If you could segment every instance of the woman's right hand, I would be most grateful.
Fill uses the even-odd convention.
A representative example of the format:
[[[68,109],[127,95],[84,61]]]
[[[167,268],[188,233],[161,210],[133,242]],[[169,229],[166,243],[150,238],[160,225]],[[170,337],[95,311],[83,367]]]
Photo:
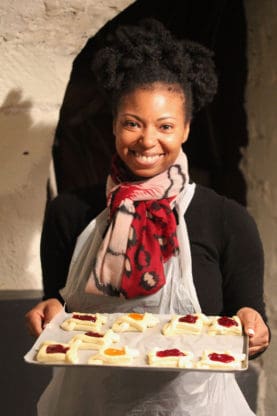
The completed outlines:
[[[46,325],[48,323],[53,319],[56,314],[60,312],[63,308],[63,306],[58,299],[51,298],[37,304],[36,306],[26,313],[25,317],[26,323],[29,333],[35,337],[39,336]]]

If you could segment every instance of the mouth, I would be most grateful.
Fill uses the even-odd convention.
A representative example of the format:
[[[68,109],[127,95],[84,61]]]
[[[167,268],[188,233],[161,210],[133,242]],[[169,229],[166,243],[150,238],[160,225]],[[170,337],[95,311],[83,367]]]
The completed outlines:
[[[160,159],[164,157],[166,155],[163,153],[157,153],[149,155],[148,154],[140,153],[135,151],[131,151],[131,153],[138,163],[146,165],[150,165],[154,164]]]

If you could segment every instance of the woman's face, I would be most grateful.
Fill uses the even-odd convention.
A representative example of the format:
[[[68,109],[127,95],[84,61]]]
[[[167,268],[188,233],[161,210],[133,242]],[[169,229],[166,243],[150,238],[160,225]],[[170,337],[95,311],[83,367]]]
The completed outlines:
[[[119,104],[113,126],[113,131],[115,136],[117,153],[130,170],[137,176],[146,177],[152,177],[166,170],[177,158],[182,145],[187,139],[189,132],[189,123],[186,119],[185,108],[184,102],[185,98],[182,92],[167,85],[158,83],[149,87],[137,89],[123,97]]]

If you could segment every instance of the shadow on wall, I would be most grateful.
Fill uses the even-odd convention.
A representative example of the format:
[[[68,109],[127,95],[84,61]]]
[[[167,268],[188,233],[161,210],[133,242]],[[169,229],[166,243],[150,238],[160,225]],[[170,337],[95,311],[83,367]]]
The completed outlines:
[[[7,289],[40,289],[41,285],[39,250],[39,245],[41,226],[44,213],[46,197],[46,185],[49,174],[49,168],[51,157],[51,146],[55,126],[41,122],[36,122],[33,118],[32,111],[40,111],[39,118],[43,113],[43,120],[52,116],[53,109],[36,109],[31,100],[23,98],[23,91],[14,89],[8,93],[0,108],[0,162],[1,166],[0,191],[0,227],[2,238],[0,244],[1,257],[0,262],[1,279],[0,290]]]

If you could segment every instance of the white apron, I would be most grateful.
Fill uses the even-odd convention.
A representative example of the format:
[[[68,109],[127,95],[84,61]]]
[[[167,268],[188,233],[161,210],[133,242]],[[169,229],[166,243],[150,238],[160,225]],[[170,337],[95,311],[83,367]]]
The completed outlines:
[[[250,409],[235,379],[234,374],[193,371],[171,372],[152,371],[111,368],[67,367],[54,370],[53,378],[38,402],[38,416],[187,416],[253,416],[254,414]],[[190,184],[180,196],[176,207],[179,218],[177,232],[180,248],[180,256],[171,258],[165,265],[166,285],[156,294],[142,298],[128,300],[106,296],[86,294],[84,290],[91,268],[91,259],[101,243],[102,236],[107,224],[107,210],[105,210],[87,226],[78,239],[72,260],[66,286],[61,292],[69,311],[110,313],[119,312],[147,312],[166,314],[185,314],[201,311],[192,277],[190,248],[184,218],[184,213],[193,197],[195,186]]]

